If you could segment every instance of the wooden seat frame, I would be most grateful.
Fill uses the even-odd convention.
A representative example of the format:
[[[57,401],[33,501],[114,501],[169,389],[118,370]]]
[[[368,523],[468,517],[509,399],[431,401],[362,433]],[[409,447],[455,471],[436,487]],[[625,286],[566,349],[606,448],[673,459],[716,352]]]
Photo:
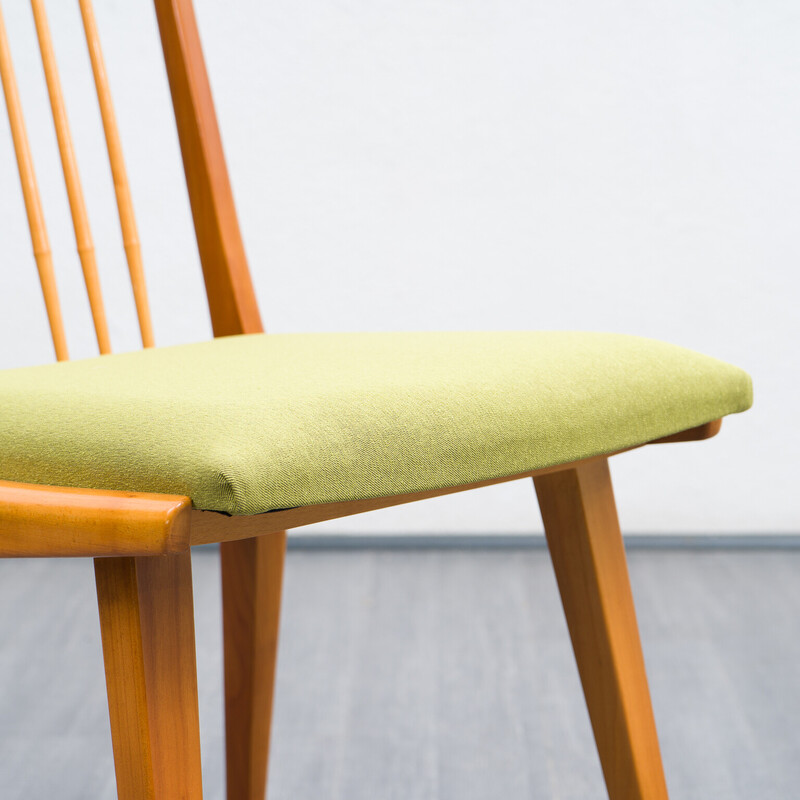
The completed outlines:
[[[194,510],[188,497],[30,485],[0,481],[0,557],[89,556],[94,559],[118,793],[121,800],[196,800],[202,796],[190,551],[192,545],[220,542],[223,591],[227,782],[228,800],[261,800],[265,794],[286,529],[509,480],[533,478],[610,800],[665,800],[667,793],[606,455],[498,479],[418,493],[281,510],[245,518]],[[243,246],[191,0],[154,0],[215,337],[263,331]],[[719,420],[658,441],[689,441],[713,437],[721,427]]]

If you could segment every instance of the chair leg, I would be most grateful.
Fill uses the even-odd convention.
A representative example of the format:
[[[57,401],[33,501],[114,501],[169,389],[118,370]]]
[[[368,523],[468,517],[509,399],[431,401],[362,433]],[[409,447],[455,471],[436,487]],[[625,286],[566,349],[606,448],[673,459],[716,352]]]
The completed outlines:
[[[227,790],[227,800],[261,800],[265,798],[281,596],[282,577],[286,544],[286,532],[221,543],[225,678]]]
[[[95,571],[115,765],[119,800],[202,800],[202,789],[191,567],[189,551],[172,556],[95,558]]]
[[[534,479],[546,533],[610,800],[667,800],[667,793],[631,591],[623,542],[620,532],[607,460],[602,458],[579,467],[545,475]]]

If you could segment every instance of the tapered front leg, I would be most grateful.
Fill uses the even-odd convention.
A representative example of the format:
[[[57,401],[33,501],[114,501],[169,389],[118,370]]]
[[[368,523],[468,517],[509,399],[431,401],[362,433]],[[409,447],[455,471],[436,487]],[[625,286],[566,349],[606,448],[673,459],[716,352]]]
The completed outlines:
[[[186,551],[177,555],[144,557],[95,558],[95,569],[114,756],[119,800],[202,800],[202,791],[191,566],[190,553]]]
[[[285,531],[249,539],[221,543],[225,677],[227,790],[228,800],[261,800],[265,798],[280,610],[282,579],[286,543]]]
[[[534,479],[547,537],[610,800],[666,800],[667,793],[624,550],[617,516],[607,459],[600,459],[578,467],[557,472]]]

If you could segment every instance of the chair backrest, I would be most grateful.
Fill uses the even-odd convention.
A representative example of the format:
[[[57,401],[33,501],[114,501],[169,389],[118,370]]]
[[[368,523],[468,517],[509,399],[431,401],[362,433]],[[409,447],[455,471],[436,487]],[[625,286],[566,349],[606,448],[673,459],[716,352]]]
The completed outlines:
[[[193,7],[192,0],[154,0],[173,104],[214,335],[261,332],[262,326],[242,241]],[[90,228],[43,0],[30,0],[41,54],[78,251],[101,355],[110,352],[109,335]],[[0,71],[34,253],[57,359],[69,358],[51,252],[6,31],[0,6]],[[91,0],[78,0],[104,129],[126,254],[143,346],[154,346],[154,340],[133,206],[112,101]]]

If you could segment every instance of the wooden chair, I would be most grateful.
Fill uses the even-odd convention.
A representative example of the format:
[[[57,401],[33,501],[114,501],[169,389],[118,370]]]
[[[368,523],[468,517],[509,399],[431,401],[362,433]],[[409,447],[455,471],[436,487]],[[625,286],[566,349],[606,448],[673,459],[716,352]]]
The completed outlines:
[[[309,501],[260,508],[260,513],[226,513],[182,492],[136,491],[137,479],[85,478],[89,455],[71,454],[76,472],[51,473],[46,456],[32,466],[20,455],[49,424],[43,405],[34,424],[0,432],[0,556],[89,556],[94,558],[118,793],[123,800],[201,798],[201,780],[190,547],[219,541],[222,565],[228,798],[235,800],[263,798],[265,790],[286,529],[507,480],[533,477],[609,795],[614,800],[662,800],[667,794],[608,467],[608,455],[649,441],[675,442],[705,439],[718,433],[721,416],[750,406],[750,380],[737,369],[675,349],[662,351],[642,342],[644,360],[618,374],[638,373],[667,353],[689,368],[637,406],[615,399],[631,433],[591,454],[579,449],[589,434],[580,427],[601,400],[594,399],[559,429],[562,409],[545,409],[554,429],[555,454],[532,456],[527,468],[496,474],[476,473],[472,480],[443,477],[425,489],[373,466],[381,490],[327,498],[304,489],[286,489]],[[260,333],[262,326],[241,238],[191,0],[154,0],[158,20],[215,337]],[[79,251],[101,354],[111,350],[87,219],[43,2],[31,0],[39,39]],[[57,359],[68,359],[49,247],[5,31],[0,13],[0,68],[33,243]],[[153,341],[139,246],[117,128],[90,0],[79,0],[102,114],[143,343],[149,349]],[[39,402],[82,379],[81,364],[38,367],[0,375],[0,405],[6,410]],[[670,405],[670,424],[652,421],[680,393],[681,415]],[[126,355],[100,357],[99,365],[123,365],[132,363]],[[444,460],[431,457],[430,474],[439,475]],[[457,433],[448,428],[448,449],[457,448]],[[495,463],[497,446],[489,441],[486,459]],[[395,352],[404,352],[407,339],[392,339]],[[34,378],[43,391],[24,390]],[[501,353],[511,339],[498,339]],[[579,375],[572,388],[590,380]]]

